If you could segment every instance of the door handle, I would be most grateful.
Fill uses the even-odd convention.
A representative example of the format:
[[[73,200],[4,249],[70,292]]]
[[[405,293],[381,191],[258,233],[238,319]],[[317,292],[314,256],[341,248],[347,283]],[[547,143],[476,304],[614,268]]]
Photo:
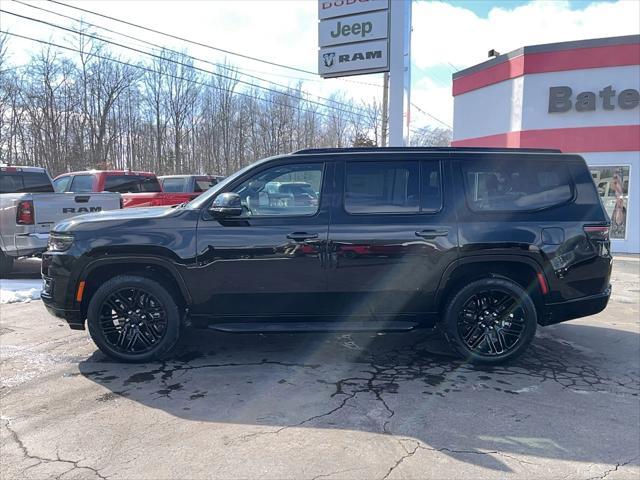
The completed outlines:
[[[74,200],[75,200],[76,203],[85,203],[89,202],[90,199],[90,195],[85,195],[83,196],[75,196]]]
[[[427,229],[420,231],[416,231],[415,234],[416,236],[424,238],[434,238],[444,236],[448,236],[450,230],[446,229]]]
[[[294,232],[289,234],[286,237],[291,240],[297,241],[299,242],[311,239],[315,239],[319,237],[317,233],[295,232]]]

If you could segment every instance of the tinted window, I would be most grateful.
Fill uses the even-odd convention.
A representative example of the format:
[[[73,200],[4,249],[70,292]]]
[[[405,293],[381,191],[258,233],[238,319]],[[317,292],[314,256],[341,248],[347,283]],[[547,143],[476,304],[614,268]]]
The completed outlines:
[[[8,173],[2,172],[0,175],[0,193],[12,193],[21,192],[23,187],[22,177],[16,173]]]
[[[45,172],[2,172],[0,175],[0,193],[48,193],[55,192],[48,176]]]
[[[439,210],[442,206],[441,177],[440,172],[440,161],[422,161],[421,184],[421,210],[424,212],[434,212]]]
[[[533,210],[557,205],[569,201],[572,197],[572,184],[568,170],[565,165],[558,162],[553,162],[524,157],[516,159],[505,159],[466,161],[461,164],[465,178],[467,200],[472,210],[481,211],[514,211]]]
[[[167,178],[162,180],[162,187],[165,192],[185,192],[185,187],[186,179],[182,178]]]
[[[69,186],[70,182],[71,181],[73,177],[69,176],[65,176],[67,177],[62,177],[57,179],[53,181],[54,188],[56,192],[61,193],[65,192]]]
[[[207,190],[211,187],[218,183],[217,179],[213,177],[209,179],[205,178],[197,178],[195,181],[195,192],[202,192]]]
[[[344,202],[346,211],[352,213],[415,213],[419,211],[419,161],[393,161],[391,162],[346,162],[346,173],[345,196]]]
[[[110,175],[106,177],[104,191],[123,193],[157,192],[161,192],[162,190],[158,181],[157,178],[149,176],[123,175]]]
[[[45,172],[23,172],[24,192],[41,193],[49,193],[54,192],[53,186],[49,177]]]
[[[94,175],[75,175],[71,181],[71,185],[69,189],[70,192],[79,193],[93,192]]]
[[[248,216],[266,216],[281,215],[285,216],[312,215],[317,212],[319,205],[319,199],[315,192],[320,191],[322,182],[324,164],[301,164],[280,166],[267,169],[244,182],[234,190],[241,198],[243,206]],[[288,184],[298,184],[302,182],[312,191],[295,191],[285,192],[276,187]]]

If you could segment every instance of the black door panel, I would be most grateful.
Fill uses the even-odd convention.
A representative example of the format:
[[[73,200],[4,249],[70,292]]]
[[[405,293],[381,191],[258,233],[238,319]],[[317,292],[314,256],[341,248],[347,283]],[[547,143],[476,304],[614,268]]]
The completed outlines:
[[[349,178],[348,166],[338,164],[336,174],[336,192],[346,192],[342,200],[334,203],[329,234],[330,267],[328,271],[328,293],[336,313],[343,316],[374,318],[381,315],[390,318],[405,314],[421,314],[434,311],[436,290],[445,267],[456,258],[458,249],[455,213],[451,205],[449,181],[437,162],[424,163],[417,159],[414,165],[407,161],[391,165],[389,170],[372,164],[370,169],[360,165],[355,178]],[[349,214],[349,202],[368,214]],[[417,212],[409,215],[400,212],[411,208]],[[385,213],[375,214],[377,208],[383,209]],[[411,179],[412,175],[419,175],[420,179]]]
[[[194,299],[193,316],[247,316],[308,315],[314,313],[314,307],[322,298],[326,291],[326,272],[324,268],[328,230],[330,196],[323,193],[319,199],[305,191],[298,195],[281,192],[284,182],[249,181],[239,182],[240,186],[248,183],[253,191],[232,185],[228,191],[240,190],[249,207],[241,218],[218,220],[211,217],[205,212],[198,225],[198,265],[191,273],[194,282],[202,287],[198,289],[199,298]],[[330,185],[331,168],[317,161],[313,168],[324,168],[323,185]],[[317,209],[313,215],[286,215],[288,206],[295,212]],[[292,182],[285,185],[310,189],[303,181]]]

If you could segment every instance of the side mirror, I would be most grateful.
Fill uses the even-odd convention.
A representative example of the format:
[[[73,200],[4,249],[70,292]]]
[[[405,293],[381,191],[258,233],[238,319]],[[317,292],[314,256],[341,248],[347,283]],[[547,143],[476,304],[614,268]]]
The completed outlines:
[[[236,193],[230,192],[219,194],[215,199],[209,209],[209,211],[213,217],[220,218],[233,217],[242,216],[243,210],[240,196]]]

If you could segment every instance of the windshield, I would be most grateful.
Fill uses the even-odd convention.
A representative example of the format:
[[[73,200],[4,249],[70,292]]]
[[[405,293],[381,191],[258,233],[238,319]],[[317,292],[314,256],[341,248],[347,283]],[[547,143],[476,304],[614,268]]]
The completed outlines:
[[[221,179],[219,183],[210,188],[204,193],[194,199],[185,206],[185,208],[190,208],[197,209],[201,208],[205,205],[222,190],[229,184],[246,172],[260,164],[278,157],[274,156],[259,160],[258,160],[251,164],[242,168],[224,179]]]

